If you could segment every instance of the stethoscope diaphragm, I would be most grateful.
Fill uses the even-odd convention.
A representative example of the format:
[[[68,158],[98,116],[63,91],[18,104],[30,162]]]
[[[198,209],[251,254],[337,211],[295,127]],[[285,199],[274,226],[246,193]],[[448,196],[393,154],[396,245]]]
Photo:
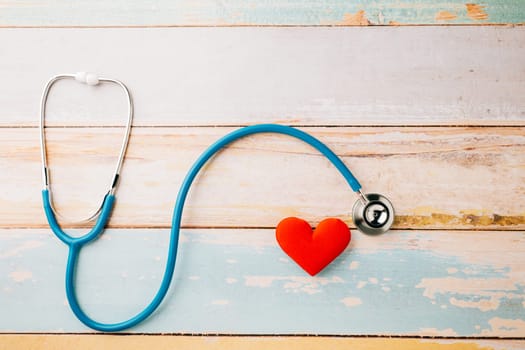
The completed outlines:
[[[352,215],[354,223],[360,231],[366,234],[374,235],[383,233],[389,230],[394,220],[394,209],[390,201],[385,196],[374,193],[364,194],[354,205]]]

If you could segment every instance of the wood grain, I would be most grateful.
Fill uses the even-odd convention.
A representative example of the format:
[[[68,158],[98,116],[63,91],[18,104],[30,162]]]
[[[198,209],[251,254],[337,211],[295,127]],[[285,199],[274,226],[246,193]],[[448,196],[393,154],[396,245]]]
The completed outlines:
[[[105,29],[0,29],[0,77],[0,126],[37,126],[40,95],[45,83],[52,75],[87,70],[120,79],[128,85],[135,99],[136,115],[134,126],[241,125],[260,122],[274,122],[301,125],[525,125],[525,71],[525,27],[400,27],[395,28],[249,28]],[[71,82],[56,85],[49,100],[49,125],[120,125],[123,121],[126,105],[121,91],[113,86],[91,88]]]
[[[209,144],[237,126],[269,121],[300,126],[333,148],[362,181],[366,191],[382,192],[391,198],[397,210],[396,229],[376,238],[353,231],[352,245],[325,271],[315,279],[304,274],[275,244],[273,227],[286,215],[302,216],[314,225],[327,215],[349,220],[354,195],[330,164],[310,148],[285,136],[261,135],[238,142],[216,157],[197,180],[186,209],[181,248],[173,285],[161,309],[130,333],[222,334],[216,337],[59,335],[0,335],[0,348],[145,348],[212,348],[499,349],[523,349],[523,340],[490,340],[494,338],[525,339],[525,99],[525,26],[397,27],[402,24],[507,24],[524,23],[523,0],[468,3],[419,0],[371,2],[311,1],[159,1],[152,5],[141,2],[62,1],[0,2],[0,27],[28,26],[36,29],[0,28],[0,304],[0,332],[93,333],[75,318],[66,303],[63,282],[67,250],[47,229],[40,202],[40,167],[37,126],[39,97],[46,80],[54,74],[88,69],[122,80],[129,86],[135,99],[136,120],[110,227],[100,240],[82,250],[78,282],[81,302],[92,316],[103,321],[116,321],[130,316],[150,300],[160,281],[166,256],[171,212],[180,183],[193,161]],[[52,91],[49,103],[49,149],[56,203],[61,212],[76,219],[93,211],[108,186],[120,140],[125,104],[120,91],[112,86],[87,87],[65,82]],[[332,28],[187,28],[183,26],[336,26]],[[294,337],[290,335],[341,335],[346,337]],[[380,24],[396,27],[342,28]],[[389,337],[443,337],[448,339],[384,338]],[[46,27],[127,27],[123,28],[41,28]]]
[[[338,154],[361,181],[365,191],[383,193],[391,199],[396,209],[396,228],[486,229],[521,230],[525,227],[525,151],[525,128],[432,127],[332,128],[302,128],[322,140]],[[198,178],[187,202],[183,224],[190,227],[273,227],[285,216],[300,216],[314,224],[326,217],[333,216],[349,221],[355,196],[342,177],[328,161],[308,145],[287,136],[266,134],[253,136],[234,143],[212,160]],[[123,169],[115,207],[110,227],[169,227],[175,199],[183,178],[193,162],[213,142],[234,128],[134,128]],[[47,131],[51,178],[57,209],[67,217],[78,219],[85,217],[96,209],[109,186],[123,131],[118,128],[52,128]],[[0,222],[1,227],[47,227],[41,204],[40,191],[42,187],[37,129],[0,128],[0,169],[0,188],[2,192]]]
[[[286,256],[276,243],[273,229],[194,229],[183,231],[176,270],[171,289],[161,308],[147,321],[127,331],[136,333],[239,334],[293,334],[503,337],[525,337],[525,232],[395,231],[374,238],[354,231],[350,245],[342,255],[316,277],[310,277]],[[0,230],[0,310],[0,332],[92,332],[74,318],[65,300],[64,277],[67,248],[47,229]],[[132,316],[150,300],[158,287],[163,273],[169,238],[168,230],[110,229],[98,241],[82,249],[78,269],[77,284],[80,301],[90,315],[100,321],[115,322]]]
[[[375,350],[392,349],[417,350],[518,350],[525,347],[525,342],[504,340],[493,341],[479,340],[452,340],[392,339],[348,338],[306,337],[219,337],[213,336],[201,337],[179,336],[156,336],[76,335],[0,335],[0,350],[6,350],[16,348],[22,348],[35,350],[52,348],[58,350],[74,348],[80,350],[108,348],[125,348],[129,350],[143,349],[147,347],[164,350],[176,348],[181,350],[192,349],[226,349],[230,350],[247,349],[290,349],[319,350],[328,348],[333,349]]]
[[[72,4],[65,0],[42,0],[34,2],[1,1],[0,5],[2,12],[0,25],[7,26],[194,26],[307,25],[311,26],[326,25],[363,25],[438,24],[512,24],[525,22],[525,16],[522,0],[487,0],[482,3],[469,3],[457,0],[391,0],[378,2],[363,0],[348,2],[329,0],[321,2],[312,0],[259,1],[255,0],[188,0],[174,1],[164,0],[152,2],[130,1],[115,1],[110,4],[102,0],[78,1]],[[443,12],[450,13],[443,17]]]

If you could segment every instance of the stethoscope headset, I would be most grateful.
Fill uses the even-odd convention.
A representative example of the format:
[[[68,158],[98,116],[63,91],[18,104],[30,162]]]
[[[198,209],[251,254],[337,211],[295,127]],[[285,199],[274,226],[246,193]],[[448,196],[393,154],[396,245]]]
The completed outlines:
[[[222,137],[202,153],[189,170],[179,190],[173,213],[169,247],[165,271],[159,288],[152,301],[140,312],[130,319],[118,323],[108,324],[95,321],[84,312],[78,302],[75,290],[75,271],[80,250],[85,245],[93,241],[103,232],[111,214],[119,181],[120,174],[129,139],[133,117],[133,105],[131,96],[126,86],[119,80],[100,77],[90,73],[81,72],[74,74],[65,74],[57,75],[50,79],[44,89],[41,100],[39,125],[42,163],[43,185],[42,195],[44,211],[51,229],[57,237],[69,247],[68,259],[66,269],[66,293],[71,309],[81,322],[92,329],[108,332],[115,332],[135,326],[147,318],[158,308],[168,291],[173,276],[177,255],[181,222],[184,206],[189,190],[195,178],[204,165],[219,151],[231,143],[241,138],[260,133],[274,133],[287,135],[305,142],[323,154],[338,170],[358,197],[352,209],[353,222],[360,231],[366,234],[373,235],[384,233],[390,228],[394,220],[394,209],[390,201],[382,195],[373,193],[364,194],[358,181],[338,156],[320,141],[307,133],[292,127],[274,124],[262,124],[249,126],[238,129]],[[45,115],[47,99],[52,86],[57,82],[65,79],[72,79],[91,86],[95,86],[102,83],[115,84],[123,89],[127,99],[128,115],[124,136],[114,173],[109,183],[109,187],[97,211],[81,222],[96,221],[91,230],[81,237],[72,237],[62,230],[56,218],[62,218],[53,205],[50,172],[47,161],[45,130]]]

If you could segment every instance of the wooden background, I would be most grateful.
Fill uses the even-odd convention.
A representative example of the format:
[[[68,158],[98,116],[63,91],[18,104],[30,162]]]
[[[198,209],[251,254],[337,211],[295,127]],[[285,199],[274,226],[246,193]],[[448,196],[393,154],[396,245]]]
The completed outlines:
[[[525,2],[496,0],[477,4],[454,1],[407,0],[373,1],[216,1],[44,1],[0,1],[0,333],[0,349],[22,348],[192,348],[229,349],[245,348],[320,349],[525,349],[525,28]],[[392,232],[372,238],[355,231],[349,248],[318,277],[309,277],[277,248],[273,227],[285,216],[300,216],[315,225],[326,216],[342,217],[353,228],[350,216],[355,196],[329,162],[309,147],[285,136],[259,135],[239,141],[214,158],[197,180],[186,207],[179,260],[171,290],[161,308],[148,321],[128,331],[137,335],[98,335],[78,322],[66,303],[63,282],[67,250],[49,231],[41,206],[40,162],[37,124],[40,92],[50,75],[89,70],[125,81],[134,96],[136,116],[110,227],[101,239],[83,250],[79,268],[80,301],[94,318],[111,323],[134,315],[155,293],[164,269],[171,215],[178,188],[190,165],[210,143],[237,127],[266,121],[296,126],[317,136],[337,153],[362,181],[365,191],[385,193],[395,205],[397,216]],[[50,95],[48,114],[49,161],[58,210],[73,219],[85,216],[97,207],[110,179],[119,145],[125,114],[125,99],[114,85],[91,88],[70,82],[60,82]]]

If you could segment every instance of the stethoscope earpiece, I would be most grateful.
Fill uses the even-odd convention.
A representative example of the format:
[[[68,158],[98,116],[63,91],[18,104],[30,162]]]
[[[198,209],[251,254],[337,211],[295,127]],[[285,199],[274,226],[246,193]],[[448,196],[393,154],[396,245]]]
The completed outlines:
[[[101,83],[107,83],[116,84],[124,91],[128,106],[127,119],[123,138],[115,170],[108,184],[108,190],[96,212],[87,218],[82,220],[76,221],[76,223],[84,223],[93,221],[103,214],[103,209],[111,210],[107,204],[110,203],[106,200],[108,195],[114,196],[117,187],[121,169],[128,144],[130,135],[133,117],[133,103],[131,95],[127,87],[121,81],[113,79],[101,77],[93,73],[82,72],[78,72],[74,74],[62,74],[52,77],[47,83],[42,94],[40,108],[40,121],[39,125],[42,166],[43,190],[46,191],[45,200],[45,206],[49,212],[49,215],[60,217],[63,221],[75,222],[71,220],[65,220],[63,216],[58,213],[53,204],[53,199],[51,185],[50,173],[47,161],[47,156],[45,130],[46,108],[49,93],[54,84],[61,80],[74,80],[80,83],[90,86],[95,86]],[[75,240],[62,231],[57,227],[55,233],[65,242],[71,242]],[[97,230],[93,231],[103,232],[105,225],[97,225]],[[50,222],[55,222],[53,218]],[[97,236],[93,234],[93,239]],[[86,234],[86,238],[90,236]]]
[[[361,232],[371,235],[381,234],[389,230],[394,220],[394,209],[390,201],[382,195],[373,193],[362,195],[360,198],[354,205],[352,215],[354,223]]]
[[[100,79],[97,75],[93,73],[83,72],[78,72],[74,74],[74,79],[78,82],[86,84],[92,86],[98,85],[101,80]]]

